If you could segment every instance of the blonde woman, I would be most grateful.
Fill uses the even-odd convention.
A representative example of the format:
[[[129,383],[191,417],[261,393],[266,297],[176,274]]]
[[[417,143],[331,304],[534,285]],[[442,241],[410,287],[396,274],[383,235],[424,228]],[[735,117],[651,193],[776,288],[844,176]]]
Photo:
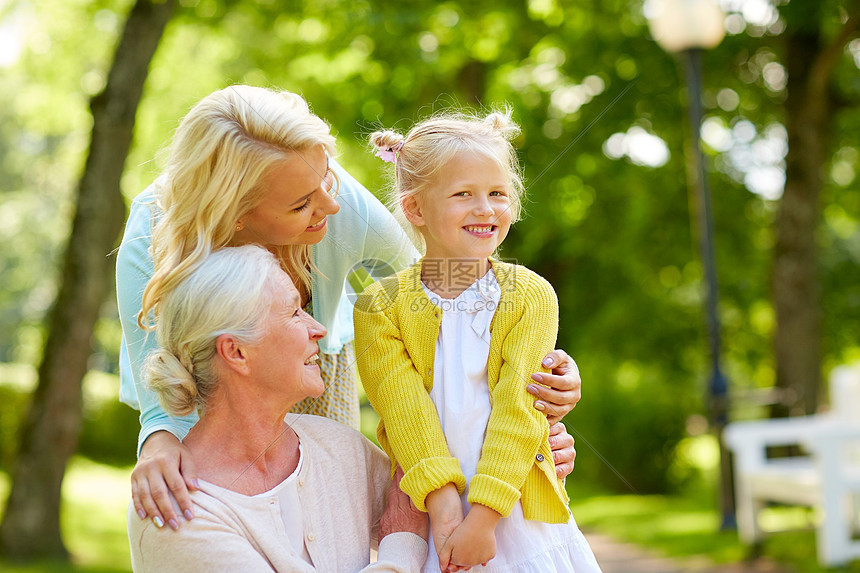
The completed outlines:
[[[301,308],[300,295],[273,255],[260,247],[250,246],[220,249],[201,261],[162,298],[156,323],[157,339],[162,346],[146,361],[145,376],[169,413],[179,416],[198,409],[201,418],[184,440],[198,468],[202,485],[191,496],[197,518],[176,533],[137,518],[133,505],[129,505],[128,527],[133,569],[138,573],[235,571],[254,572],[370,571],[407,573],[418,569],[427,552],[427,517],[412,508],[397,486],[389,486],[389,462],[383,453],[353,428],[314,415],[286,415],[291,406],[308,396],[319,396],[325,391],[317,363],[318,342],[326,330]],[[378,560],[369,566],[371,547],[376,548],[378,538]],[[390,501],[383,513],[387,489]],[[344,476],[343,467],[354,470]]]
[[[298,402],[293,411],[320,415],[358,427],[358,403],[354,365],[352,306],[344,287],[348,272],[362,265],[378,278],[407,267],[418,254],[389,210],[333,160],[335,141],[327,124],[311,112],[306,102],[296,94],[238,85],[211,93],[191,109],[175,132],[165,170],[157,180],[134,200],[117,260],[117,296],[123,335],[120,360],[121,400],[140,411],[139,460],[132,474],[132,495],[138,515],[151,518],[156,525],[178,529],[181,521],[167,492],[172,492],[185,519],[194,518],[188,491],[196,488],[197,468],[180,442],[198,420],[195,411],[183,416],[169,416],[141,377],[144,359],[159,346],[147,327],[164,296],[198,267],[210,252],[229,246],[258,244],[273,253],[297,287],[303,305],[328,332],[319,342],[321,370],[326,391],[321,397]],[[580,400],[580,382],[575,363],[563,351],[551,351],[543,362],[553,373],[536,373],[532,378],[551,388],[531,383],[528,388],[537,398],[534,405],[555,424],[550,439],[559,476],[572,472],[574,455],[573,440],[557,422]]]

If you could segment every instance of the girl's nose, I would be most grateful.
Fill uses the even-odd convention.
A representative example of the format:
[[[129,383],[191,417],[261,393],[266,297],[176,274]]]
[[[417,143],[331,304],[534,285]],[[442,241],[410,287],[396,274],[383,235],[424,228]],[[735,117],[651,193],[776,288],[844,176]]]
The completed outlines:
[[[494,210],[492,206],[489,201],[483,198],[477,198],[474,207],[473,211],[475,215],[487,216],[491,216],[494,214]]]

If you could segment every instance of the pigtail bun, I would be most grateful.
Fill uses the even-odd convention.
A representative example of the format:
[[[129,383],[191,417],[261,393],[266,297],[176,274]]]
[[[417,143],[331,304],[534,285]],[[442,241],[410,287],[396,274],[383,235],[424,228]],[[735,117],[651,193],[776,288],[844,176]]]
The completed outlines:
[[[404,141],[404,136],[392,130],[381,130],[372,133],[369,138],[371,144],[376,150],[386,151],[392,149],[400,144]]]
[[[507,140],[510,141],[516,138],[520,133],[520,127],[512,120],[512,108],[507,108],[502,111],[490,112],[483,120],[484,123]]]
[[[146,381],[149,387],[157,393],[162,406],[167,413],[174,416],[183,416],[194,412],[197,408],[199,401],[198,389],[193,376],[174,354],[166,350],[159,348],[150,354],[146,361],[144,369]]]

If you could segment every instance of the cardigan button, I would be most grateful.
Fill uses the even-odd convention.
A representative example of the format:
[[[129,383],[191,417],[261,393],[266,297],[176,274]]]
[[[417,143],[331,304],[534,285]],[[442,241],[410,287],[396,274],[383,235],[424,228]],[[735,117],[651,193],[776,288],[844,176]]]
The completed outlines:
[[[309,542],[313,542],[315,538],[313,534],[311,533],[307,535],[307,541]]]
[[[536,456],[536,460],[539,462],[543,462],[545,460],[545,456],[542,454],[538,453]]]

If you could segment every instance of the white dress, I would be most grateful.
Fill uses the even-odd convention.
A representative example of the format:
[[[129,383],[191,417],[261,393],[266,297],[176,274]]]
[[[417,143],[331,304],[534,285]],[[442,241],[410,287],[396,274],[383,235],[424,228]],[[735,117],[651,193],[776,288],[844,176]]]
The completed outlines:
[[[490,325],[500,298],[500,289],[494,272],[491,268],[487,274],[454,299],[442,299],[423,285],[428,298],[442,310],[442,320],[435,351],[433,388],[430,395],[435,405],[451,454],[458,459],[468,484],[476,472],[491,409],[488,382],[488,362],[490,342]],[[484,567],[478,565],[470,570],[474,572],[500,573],[504,572],[535,573],[565,572],[588,573],[601,572],[591,550],[572,517],[565,524],[550,524],[524,519],[521,503],[517,502],[510,516],[499,521],[496,532],[497,555]],[[431,534],[427,561],[423,573],[439,573],[439,564]],[[464,512],[468,513],[467,489],[461,496]]]

